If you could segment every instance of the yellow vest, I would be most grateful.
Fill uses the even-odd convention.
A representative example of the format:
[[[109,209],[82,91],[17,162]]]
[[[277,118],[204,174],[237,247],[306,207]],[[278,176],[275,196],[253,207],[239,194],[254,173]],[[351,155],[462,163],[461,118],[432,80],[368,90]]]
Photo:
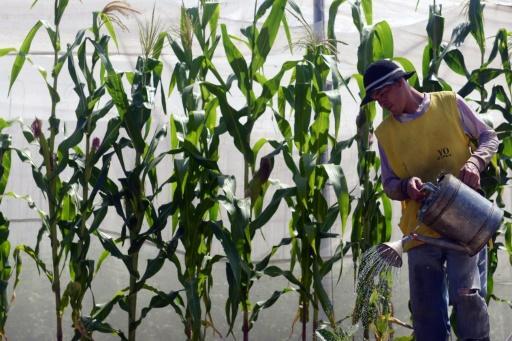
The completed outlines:
[[[471,155],[469,138],[465,134],[461,124],[461,120],[456,101],[456,96],[454,92],[437,92],[430,94],[430,104],[428,110],[418,118],[410,121],[401,123],[391,115],[384,120],[377,128],[375,133],[393,171],[399,178],[404,179],[413,176],[419,177],[423,182],[434,182],[441,172],[448,173],[458,176],[460,169]],[[422,223],[418,228],[419,222],[417,217],[420,206],[419,202],[409,199],[402,202],[402,214],[399,226],[402,232],[407,235],[414,231],[419,234],[435,237],[440,235]],[[405,245],[404,249],[407,250],[422,243],[414,241]]]

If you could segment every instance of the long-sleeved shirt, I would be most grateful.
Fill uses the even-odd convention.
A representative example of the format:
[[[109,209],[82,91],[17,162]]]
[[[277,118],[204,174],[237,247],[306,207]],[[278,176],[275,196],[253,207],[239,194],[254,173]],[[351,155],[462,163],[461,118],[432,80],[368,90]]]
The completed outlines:
[[[472,151],[472,154],[468,161],[476,165],[480,172],[486,167],[497,150],[499,145],[499,141],[494,130],[487,126],[467,104],[461,96],[457,95],[457,106],[460,113],[461,124],[464,131],[469,137],[478,141],[478,146],[476,150]],[[407,194],[407,183],[408,179],[401,179],[394,173],[389,164],[388,160],[382,147],[379,144],[379,150],[381,161],[381,171],[384,190],[390,199],[399,200],[405,200],[409,198]],[[430,103],[430,95],[425,93],[422,101],[415,113],[409,113],[393,116],[397,121],[402,123],[416,119],[425,113],[429,107]]]

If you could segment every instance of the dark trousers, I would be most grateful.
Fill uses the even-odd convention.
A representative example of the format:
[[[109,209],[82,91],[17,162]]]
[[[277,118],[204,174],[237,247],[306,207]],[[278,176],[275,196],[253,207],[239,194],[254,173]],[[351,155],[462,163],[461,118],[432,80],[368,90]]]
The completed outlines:
[[[452,305],[456,315],[456,330],[458,339],[465,340],[489,340],[489,318],[485,301],[487,282],[487,248],[483,249],[480,253],[472,257],[460,252],[440,248],[436,246],[424,244],[408,251],[408,259],[410,294],[414,333],[417,341],[441,341],[448,340],[450,335],[450,325],[448,313],[448,304]]]

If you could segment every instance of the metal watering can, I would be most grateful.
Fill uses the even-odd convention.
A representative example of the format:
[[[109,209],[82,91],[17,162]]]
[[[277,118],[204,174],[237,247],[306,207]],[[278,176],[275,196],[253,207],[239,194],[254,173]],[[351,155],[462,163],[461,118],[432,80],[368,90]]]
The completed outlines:
[[[403,243],[413,239],[445,248],[463,252],[471,256],[475,255],[481,250],[500,227],[503,219],[503,211],[479,193],[465,184],[456,177],[450,174],[445,174],[438,179],[437,184],[427,183],[423,187],[429,194],[421,205],[418,218],[420,222],[426,225],[443,236],[443,238],[434,238],[413,233],[400,240],[381,244],[377,250],[390,265],[397,267],[402,265],[401,255],[403,250]]]

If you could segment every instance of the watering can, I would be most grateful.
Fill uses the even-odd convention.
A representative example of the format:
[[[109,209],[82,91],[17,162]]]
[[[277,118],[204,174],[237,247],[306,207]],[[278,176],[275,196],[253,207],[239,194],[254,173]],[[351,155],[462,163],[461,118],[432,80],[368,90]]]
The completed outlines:
[[[456,177],[450,174],[444,174],[437,180],[437,184],[429,183],[424,184],[422,190],[428,191],[428,195],[422,203],[419,212],[418,220],[440,234],[443,238],[434,238],[413,233],[400,240],[381,244],[377,249],[390,264],[397,267],[402,265],[401,255],[404,243],[411,240],[417,240],[444,248],[464,252],[470,256],[477,254],[486,244],[499,228],[503,219],[503,211],[479,193],[465,184]]]

